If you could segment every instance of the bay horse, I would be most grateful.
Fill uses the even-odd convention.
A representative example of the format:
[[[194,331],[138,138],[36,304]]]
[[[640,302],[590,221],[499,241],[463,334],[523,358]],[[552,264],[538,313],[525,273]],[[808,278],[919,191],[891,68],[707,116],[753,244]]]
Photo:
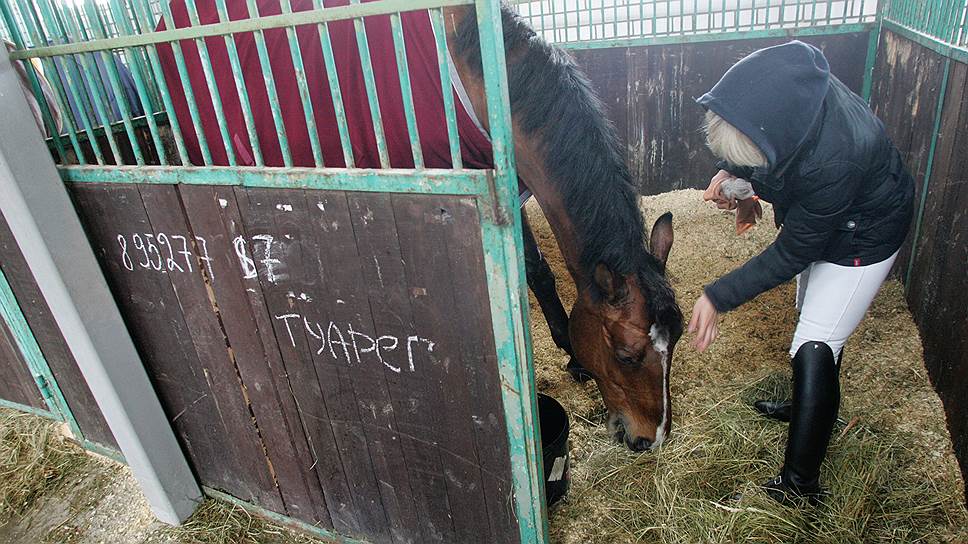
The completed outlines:
[[[673,240],[671,214],[662,215],[652,228],[649,247],[638,201],[616,134],[588,81],[567,53],[545,42],[505,5],[502,9],[517,170],[522,186],[533,194],[549,222],[579,296],[569,316],[556,293],[554,275],[538,249],[527,220],[523,215],[527,280],[547,318],[555,343],[573,357],[568,368],[575,377],[590,376],[596,381],[609,412],[609,429],[616,439],[637,452],[659,446],[672,428],[669,374],[674,347],[682,332],[682,316],[664,271]],[[491,162],[478,32],[474,8],[470,6],[444,9],[446,37],[452,57],[464,167],[488,168]],[[214,165],[231,164],[218,132],[220,124],[231,133],[235,163],[251,166],[252,148],[222,36],[205,39],[220,97],[220,109],[214,109],[195,41],[180,42],[202,126]],[[401,15],[423,158],[427,168],[451,168],[443,111],[439,69],[431,24],[426,12],[409,12]],[[377,168],[387,163],[387,157],[378,156],[352,21],[328,23],[355,161],[351,166]],[[400,96],[389,18],[372,16],[365,23],[391,167],[414,167]],[[264,32],[276,92],[294,167],[315,165],[286,30],[275,29]],[[327,166],[346,166],[340,142],[316,25],[296,28],[321,147]],[[250,32],[234,36],[262,155],[266,166],[283,166],[284,160],[255,41]],[[202,157],[185,98],[174,92],[172,98],[192,163],[201,164]],[[181,89],[182,83],[169,45],[158,44],[169,89]],[[192,0],[202,25],[221,20],[213,0]],[[184,0],[172,0],[170,5],[177,28],[190,24]],[[228,17],[233,20],[250,17],[244,0],[227,2]],[[260,16],[280,14],[279,0],[257,0]],[[314,9],[312,0],[288,0],[292,12]],[[348,0],[326,0],[325,7],[345,5]]]

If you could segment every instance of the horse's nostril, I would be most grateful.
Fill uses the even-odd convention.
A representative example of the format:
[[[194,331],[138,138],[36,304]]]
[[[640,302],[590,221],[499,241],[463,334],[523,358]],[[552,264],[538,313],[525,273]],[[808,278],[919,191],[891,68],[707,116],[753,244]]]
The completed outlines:
[[[645,451],[651,448],[653,442],[647,438],[641,437],[630,444],[630,448],[634,451],[638,452]]]

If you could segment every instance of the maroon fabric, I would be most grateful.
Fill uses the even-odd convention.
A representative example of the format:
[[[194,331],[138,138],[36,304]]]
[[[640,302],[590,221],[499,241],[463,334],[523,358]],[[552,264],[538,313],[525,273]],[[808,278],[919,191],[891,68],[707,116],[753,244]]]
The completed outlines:
[[[418,128],[426,167],[447,169],[451,164],[435,41],[427,11],[402,14],[403,26]],[[380,168],[380,163],[366,93],[353,21],[340,21],[328,24],[356,165],[362,168]],[[389,16],[366,17],[365,25],[391,167],[408,168],[413,166],[391,32]],[[294,166],[311,167],[315,164],[285,28],[264,31],[267,49]],[[345,167],[326,70],[316,25],[296,28],[324,160],[326,167]],[[265,165],[284,166],[253,33],[234,35]],[[229,133],[239,165],[253,165],[252,150],[223,36],[205,38]],[[204,133],[215,165],[228,165],[228,161],[195,40],[181,40],[180,44]],[[195,166],[204,164],[170,44],[159,44],[158,52],[190,159]],[[467,168],[490,168],[492,147],[454,95],[463,160]],[[196,0],[201,25],[219,22],[214,0]],[[190,27],[184,0],[174,0],[170,3],[176,28]],[[230,20],[250,18],[244,0],[227,0]],[[260,16],[281,14],[280,0],[257,0]],[[312,0],[292,0],[292,11],[313,10]],[[325,0],[325,7],[347,5],[349,0]]]

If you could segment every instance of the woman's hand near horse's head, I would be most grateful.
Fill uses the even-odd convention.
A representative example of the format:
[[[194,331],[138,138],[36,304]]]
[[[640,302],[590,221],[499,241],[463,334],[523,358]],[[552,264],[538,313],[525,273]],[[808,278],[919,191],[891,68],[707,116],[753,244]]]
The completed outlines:
[[[688,332],[696,334],[691,344],[700,352],[705,351],[708,347],[718,336],[718,312],[713,304],[707,295],[703,294],[695,303],[688,328]]]

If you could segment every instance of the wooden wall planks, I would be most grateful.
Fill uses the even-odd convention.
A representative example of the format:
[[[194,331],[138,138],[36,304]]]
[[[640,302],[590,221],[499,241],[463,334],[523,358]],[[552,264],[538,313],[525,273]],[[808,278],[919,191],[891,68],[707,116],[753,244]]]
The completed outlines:
[[[606,107],[607,114],[615,126],[626,153],[630,171],[642,194],[650,195],[685,188],[705,188],[714,172],[715,159],[705,146],[702,130],[703,110],[693,101],[712,87],[731,65],[755,50],[789,41],[784,39],[758,39],[736,41],[571,51],[579,65],[587,74]],[[835,75],[856,92],[861,90],[869,33],[862,33],[800,38],[824,50]]]
[[[951,60],[930,177],[928,183],[919,239],[915,242],[913,225],[895,270],[907,281],[907,300],[921,333],[926,365],[933,383],[943,401],[954,446],[964,476],[968,481],[968,401],[964,394],[964,385],[968,379],[968,299],[963,286],[968,263],[968,219],[964,211],[968,203],[968,181],[965,174],[968,169],[968,66]],[[875,68],[872,106],[884,122],[916,180],[916,204],[921,201],[939,98],[942,92],[945,59],[938,54],[886,29],[882,36]],[[909,279],[905,278],[915,243],[917,247]]]
[[[64,339],[4,218],[0,213],[0,265],[30,328],[85,438],[108,448],[117,450],[117,444]],[[31,397],[37,389],[31,379],[29,384]],[[39,407],[47,408],[41,400]],[[1,392],[0,397],[7,398]],[[38,392],[35,397],[41,398]]]
[[[519,541],[513,506],[507,440],[491,326],[476,201],[472,198],[198,186],[110,185],[73,185],[76,205],[170,419],[202,483],[278,513],[374,542]]]

